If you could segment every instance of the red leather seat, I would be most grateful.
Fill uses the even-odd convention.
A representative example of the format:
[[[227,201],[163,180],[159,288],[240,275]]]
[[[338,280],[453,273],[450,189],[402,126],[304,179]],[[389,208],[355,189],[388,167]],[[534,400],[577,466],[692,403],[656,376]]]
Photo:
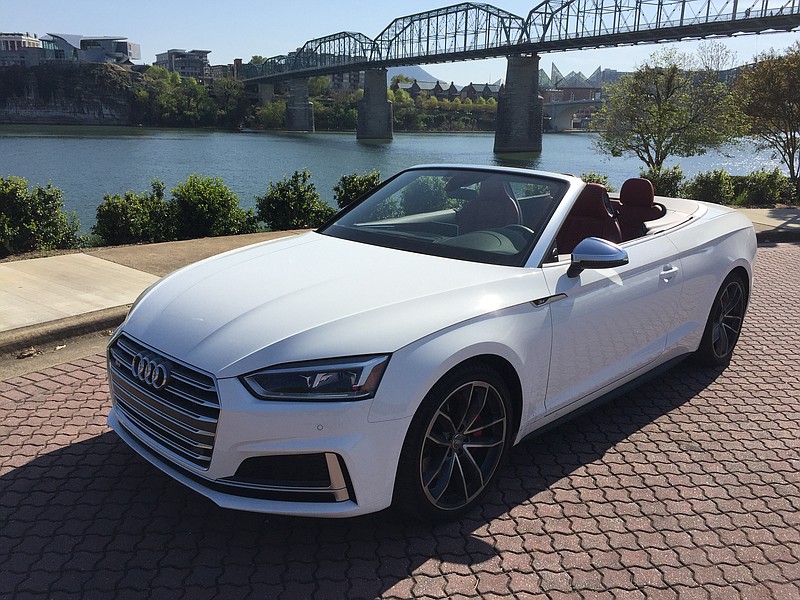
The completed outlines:
[[[605,187],[595,183],[588,183],[577,199],[556,238],[557,247],[559,254],[570,254],[579,242],[588,237],[596,237],[619,244],[623,240],[619,226]]]
[[[646,234],[645,222],[660,218],[664,213],[663,207],[654,203],[654,189],[652,184],[648,179],[640,178],[633,178],[625,181],[620,191],[618,213],[618,219],[623,241],[626,241],[640,237]]]
[[[505,182],[495,178],[491,178],[482,182],[476,197],[465,204],[459,211],[457,215],[457,220],[460,234],[486,229],[521,223],[519,205],[506,189]]]

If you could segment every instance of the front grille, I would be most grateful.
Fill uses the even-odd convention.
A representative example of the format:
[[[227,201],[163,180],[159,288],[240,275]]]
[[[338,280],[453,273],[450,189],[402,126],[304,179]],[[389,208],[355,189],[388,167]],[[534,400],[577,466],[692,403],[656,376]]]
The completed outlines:
[[[204,469],[209,468],[219,414],[219,401],[214,378],[206,374],[166,356],[122,334],[109,348],[109,366],[112,402],[130,431],[143,443],[167,457],[176,457]],[[159,379],[154,385],[134,371],[134,364],[143,360],[164,366],[168,373],[166,384],[162,388]]]

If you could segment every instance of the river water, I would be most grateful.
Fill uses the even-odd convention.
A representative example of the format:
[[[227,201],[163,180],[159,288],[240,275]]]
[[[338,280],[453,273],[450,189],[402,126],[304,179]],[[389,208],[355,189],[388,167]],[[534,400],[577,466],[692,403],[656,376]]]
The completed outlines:
[[[112,127],[0,125],[0,176],[14,175],[26,178],[30,185],[51,183],[64,192],[66,210],[76,212],[85,232],[95,223],[95,209],[106,193],[121,194],[128,190],[148,191],[150,178],[161,178],[170,189],[193,173],[220,178],[239,195],[242,207],[255,206],[255,196],[265,194],[269,183],[307,167],[322,198],[332,204],[333,186],[343,174],[379,170],[384,178],[414,164],[449,163],[517,166],[577,174],[592,171],[608,175],[612,185],[619,188],[624,180],[638,175],[641,162],[633,158],[608,158],[594,149],[594,133],[545,134],[541,154],[494,155],[492,133],[442,134],[396,134],[392,142],[358,142],[354,133],[257,133]],[[766,152],[756,152],[751,145],[740,145],[721,152],[672,161],[680,164],[687,176],[719,168],[741,176],[761,167],[771,169],[779,164]]]

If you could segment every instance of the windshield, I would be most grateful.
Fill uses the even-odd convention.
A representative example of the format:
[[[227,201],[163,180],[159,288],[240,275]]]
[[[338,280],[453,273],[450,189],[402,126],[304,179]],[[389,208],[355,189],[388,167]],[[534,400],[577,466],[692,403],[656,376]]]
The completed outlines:
[[[320,231],[323,234],[370,244],[437,256],[501,265],[522,266],[569,186],[566,181],[544,176],[486,170],[438,169],[415,169],[399,174]]]

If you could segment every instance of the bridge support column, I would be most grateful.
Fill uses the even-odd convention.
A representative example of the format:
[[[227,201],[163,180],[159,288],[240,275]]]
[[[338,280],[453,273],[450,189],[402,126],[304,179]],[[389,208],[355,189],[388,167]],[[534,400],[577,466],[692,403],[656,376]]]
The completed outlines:
[[[357,134],[357,139],[366,139],[389,140],[393,139],[393,110],[392,103],[387,100],[387,69],[372,69],[365,72],[365,89],[364,98],[358,103]]]
[[[285,118],[287,131],[307,131],[312,132],[315,130],[314,126],[313,105],[309,100],[308,79],[292,79],[289,83],[290,92],[286,107]]]
[[[534,54],[530,56],[508,56],[507,72],[504,93],[498,103],[494,149],[495,153],[512,152],[542,152],[543,100],[539,95],[538,79],[539,75],[539,56]]]
[[[261,106],[265,105],[273,101],[274,95],[274,84],[266,83],[258,83],[258,101]]]

